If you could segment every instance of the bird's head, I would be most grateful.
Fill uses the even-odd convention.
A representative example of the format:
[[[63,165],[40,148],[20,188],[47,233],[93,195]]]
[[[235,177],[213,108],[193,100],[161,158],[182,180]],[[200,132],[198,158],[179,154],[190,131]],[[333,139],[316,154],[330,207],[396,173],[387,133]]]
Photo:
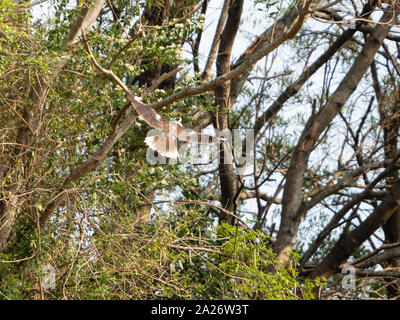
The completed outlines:
[[[175,121],[179,126],[183,127],[182,122],[182,118],[181,117],[177,117],[174,119],[174,123]]]

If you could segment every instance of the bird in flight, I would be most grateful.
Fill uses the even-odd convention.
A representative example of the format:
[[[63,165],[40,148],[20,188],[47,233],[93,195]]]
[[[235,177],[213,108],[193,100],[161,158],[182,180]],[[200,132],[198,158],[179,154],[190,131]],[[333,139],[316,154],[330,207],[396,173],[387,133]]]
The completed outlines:
[[[181,118],[176,118],[173,120],[169,120],[157,113],[154,109],[143,103],[139,98],[135,97],[134,102],[135,107],[140,117],[151,126],[162,131],[160,134],[146,137],[145,142],[150,148],[156,151],[161,155],[170,158],[177,158],[179,155],[177,144],[178,139],[182,141],[200,144],[212,144],[219,143],[226,140],[226,139],[198,133],[192,129],[188,129],[183,127]]]

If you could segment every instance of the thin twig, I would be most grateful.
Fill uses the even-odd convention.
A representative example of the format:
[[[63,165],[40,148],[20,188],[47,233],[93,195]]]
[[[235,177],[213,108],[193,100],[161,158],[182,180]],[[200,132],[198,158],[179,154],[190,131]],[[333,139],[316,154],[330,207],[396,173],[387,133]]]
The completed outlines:
[[[169,72],[162,75],[156,80],[155,80],[153,84],[143,92],[142,97],[143,98],[144,98],[150,94],[153,91],[165,80],[170,78],[183,69],[182,67],[179,67]]]
[[[108,67],[109,71],[112,67],[112,66],[117,59],[123,51],[129,47],[133,42],[141,36],[143,35],[143,32],[141,31],[139,31],[136,35],[129,40],[117,53],[109,64]]]

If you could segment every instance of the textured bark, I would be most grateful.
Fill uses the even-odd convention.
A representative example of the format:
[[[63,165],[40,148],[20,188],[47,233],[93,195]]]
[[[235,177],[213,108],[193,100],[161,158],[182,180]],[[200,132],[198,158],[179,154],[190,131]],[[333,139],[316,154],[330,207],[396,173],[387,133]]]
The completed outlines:
[[[361,268],[365,269],[370,267],[374,267],[379,264],[383,264],[392,259],[399,258],[400,256],[400,243],[398,242],[394,244],[387,244],[386,244],[381,247],[384,247],[384,252],[380,253],[376,252],[378,249],[373,252],[369,257],[362,261],[355,261],[352,265],[358,267],[356,268]],[[390,247],[392,246],[394,245],[394,247]]]
[[[230,60],[233,44],[239,27],[243,6],[243,0],[232,0],[228,12],[228,17],[223,31],[221,35],[216,65],[217,65],[217,77],[230,72]],[[235,196],[237,187],[237,183],[232,161],[226,161],[225,156],[230,157],[224,151],[224,143],[221,143],[221,149],[219,165],[219,173],[221,192],[221,204],[224,209],[230,212],[235,212],[236,208]],[[214,119],[214,126],[221,131],[228,129],[228,112],[232,105],[230,101],[230,84],[228,80],[214,89],[215,97],[215,102],[217,106],[217,110],[213,113]],[[235,223],[232,215],[228,215],[221,213],[221,219],[226,222],[231,224]]]
[[[351,68],[329,100],[323,108],[310,118],[301,136],[293,153],[289,168],[286,177],[286,182],[283,194],[283,202],[280,227],[278,232],[277,239],[273,247],[280,263],[286,263],[288,260],[288,250],[292,249],[295,241],[298,228],[303,217],[299,212],[300,207],[302,203],[302,186],[304,173],[307,167],[307,163],[310,155],[315,146],[318,139],[322,133],[328,126],[341,109],[344,104],[357,87],[361,79],[373,60],[374,56],[391,28],[390,23],[396,22],[396,17],[393,12],[386,11],[382,17],[379,23],[371,33],[366,42],[362,50],[355,60]]]
[[[380,87],[375,64],[371,64],[371,70],[373,85],[378,102],[378,107],[380,118],[381,127],[383,128],[384,142],[384,151],[385,159],[392,159],[397,152],[398,144],[398,137],[400,125],[400,98],[398,90],[396,89],[385,99]],[[395,243],[400,242],[400,210],[396,210],[393,214],[383,226],[386,244]],[[389,298],[395,298],[400,299],[400,281],[393,282],[390,278],[390,283],[387,288],[387,293]],[[395,268],[400,266],[400,256],[389,257],[385,262],[381,263],[384,267]],[[393,188],[393,184],[400,178],[397,170],[386,178],[386,184],[389,191]]]
[[[207,60],[206,65],[202,74],[201,77],[202,80],[208,80],[209,77],[211,73],[213,64],[214,64],[217,54],[220,42],[221,33],[222,33],[228,12],[229,8],[230,0],[224,0],[224,2],[220,17],[218,23],[212,44],[210,50]]]

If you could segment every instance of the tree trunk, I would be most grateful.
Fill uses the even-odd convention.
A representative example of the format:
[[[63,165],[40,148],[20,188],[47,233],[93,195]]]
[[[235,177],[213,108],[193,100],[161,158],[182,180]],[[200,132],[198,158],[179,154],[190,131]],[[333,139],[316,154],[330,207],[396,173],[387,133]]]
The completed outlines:
[[[305,128],[293,153],[289,168],[286,175],[286,182],[283,194],[283,201],[280,227],[278,232],[277,239],[273,246],[274,252],[277,254],[278,262],[283,263],[288,262],[288,252],[293,248],[299,226],[303,217],[299,212],[303,196],[302,190],[303,178],[309,157],[323,131],[324,131],[339,112],[349,97],[356,89],[362,77],[372,62],[375,55],[387,34],[389,33],[391,26],[397,19],[393,12],[386,11],[382,17],[380,22],[371,33],[366,42],[362,50],[355,60],[351,68],[329,100],[323,108],[313,116],[309,120]]]
[[[233,44],[240,22],[243,6],[243,0],[232,0],[228,12],[228,17],[223,31],[220,38],[220,42],[216,64],[217,66],[217,76],[225,74],[230,71],[230,61]],[[226,210],[233,213],[236,211],[236,200],[235,198],[237,186],[237,179],[234,170],[231,154],[227,154],[231,150],[224,150],[224,143],[221,143],[221,148],[219,162],[219,172],[221,192],[221,206]],[[232,106],[230,99],[230,80],[223,83],[214,90],[215,96],[215,102],[217,106],[217,110],[214,114],[214,125],[219,131],[229,129],[228,122],[229,111]],[[233,216],[221,212],[221,220],[228,223],[233,224],[235,220]]]

